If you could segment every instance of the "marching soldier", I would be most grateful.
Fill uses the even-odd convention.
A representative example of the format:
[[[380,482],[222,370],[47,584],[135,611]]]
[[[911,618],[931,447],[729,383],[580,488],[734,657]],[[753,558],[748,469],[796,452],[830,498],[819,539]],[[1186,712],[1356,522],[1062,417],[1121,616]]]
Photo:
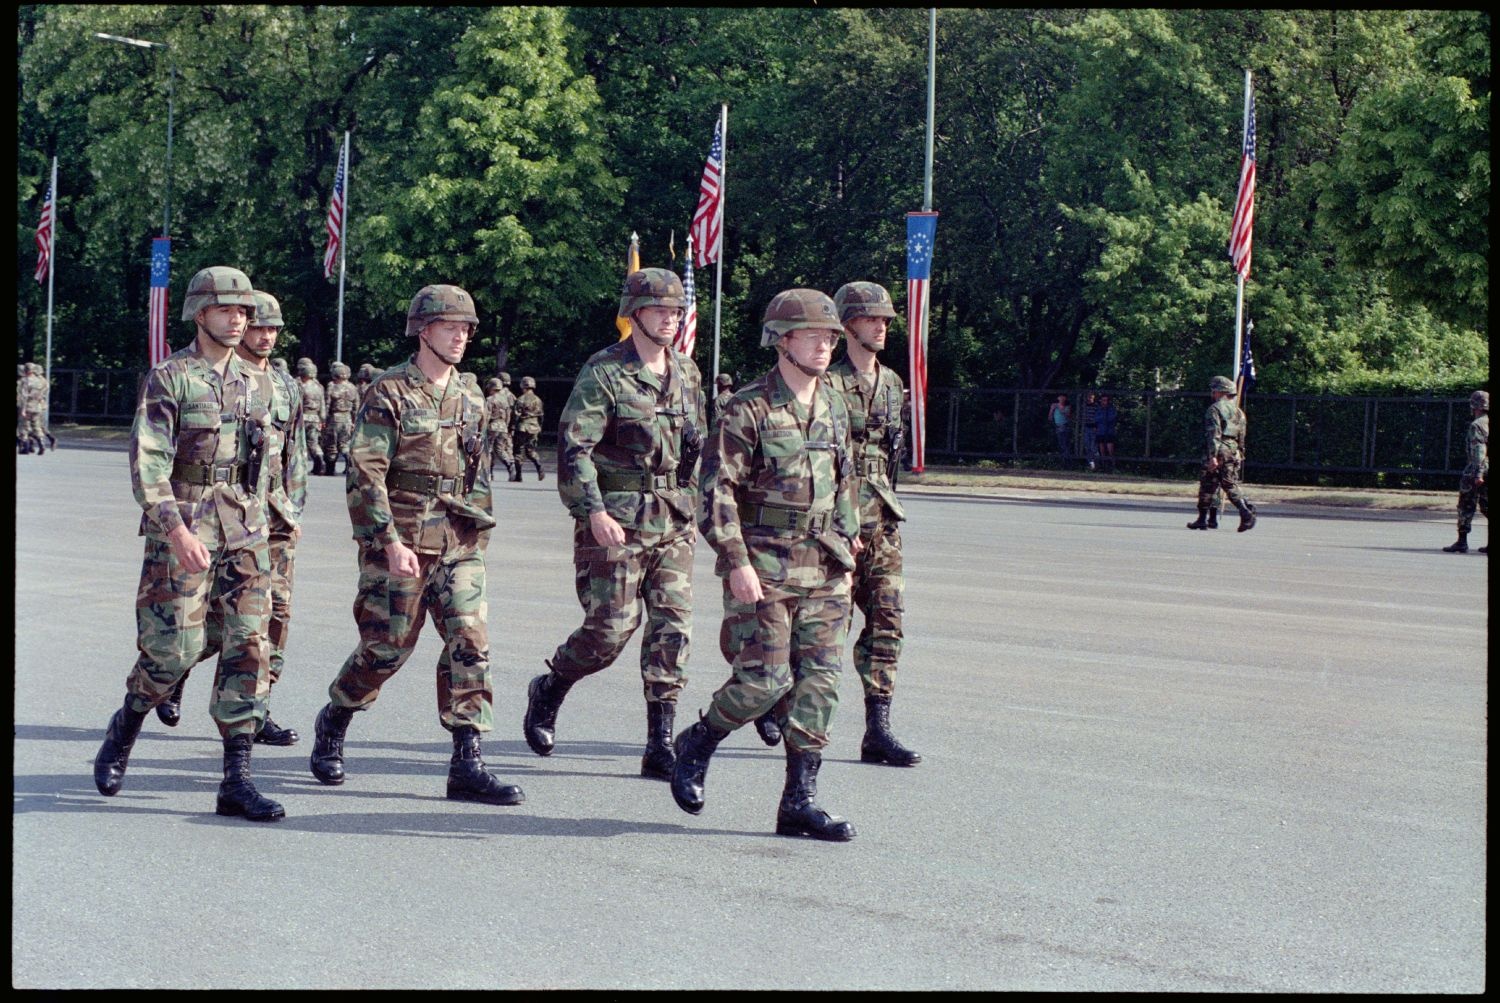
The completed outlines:
[[[22,451],[43,455],[49,445],[55,450],[56,443],[47,426],[50,386],[44,375],[42,365],[29,362],[26,366],[27,374],[22,382],[21,405],[23,439],[30,448]]]
[[[33,450],[30,440],[25,434],[25,383],[30,371],[29,364],[23,363],[18,365],[17,394],[17,414],[16,441],[18,453],[23,455],[30,454]]]
[[[322,475],[329,472],[322,449],[322,438],[327,410],[326,396],[323,387],[317,378],[316,364],[309,358],[303,357],[298,360],[296,368],[302,403],[302,417],[307,451],[313,475]]]
[[[520,480],[519,466],[512,455],[510,426],[516,398],[508,389],[509,375],[502,372],[499,377],[489,379],[486,383],[487,434],[489,467],[492,475],[494,463],[498,460],[506,472],[508,480]]]
[[[419,341],[414,356],[377,377],[362,403],[352,444],[347,498],[354,535],[359,545],[359,583],[354,612],[360,640],[329,687],[330,702],[317,715],[310,769],[317,780],[330,786],[344,783],[343,742],[353,713],[373,706],[383,686],[408,660],[429,614],[445,644],[436,673],[439,719],[454,741],[446,792],[448,799],[509,806],[525,800],[520,787],[502,784],[484,767],[479,734],[491,730],[493,716],[483,552],[495,523],[487,465],[483,462],[484,406],[479,392],[466,386],[455,370],[479,322],[471,295],[455,285],[429,285],[417,292],[409,309],[405,334]]]
[[[347,476],[349,468],[348,450],[354,427],[354,414],[360,405],[361,395],[349,380],[350,368],[342,362],[334,362],[330,368],[332,379],[326,386],[327,408],[327,422],[324,432],[323,447],[326,474],[335,475],[338,459],[344,459],[344,471]]]
[[[523,732],[530,749],[542,756],[552,753],[557,712],[569,689],[582,678],[611,666],[641,623],[643,605],[647,626],[641,645],[641,672],[647,712],[647,738],[640,774],[669,781],[673,765],[672,730],[690,648],[692,609],[691,584],[695,537],[696,493],[694,485],[704,423],[702,379],[694,361],[671,347],[688,305],[680,278],[668,269],[648,268],[632,272],[625,280],[618,315],[630,323],[631,335],[590,356],[576,380],[560,420],[558,490],[574,521],[573,543],[576,591],[585,614],[583,624],[557,648],[545,672],[530,681]]]
[[[841,396],[822,378],[842,330],[837,308],[827,295],[807,288],[778,293],[764,312],[761,344],[777,349],[777,365],[734,395],[707,450],[701,530],[718,555],[716,570],[724,581],[721,650],[732,665],[732,676],[714,693],[708,712],[676,738],[672,793],[680,808],[695,815],[703,809],[706,766],[717,745],[733,731],[775,707],[785,733],[786,781],[777,814],[776,833],[843,842],[855,837],[853,825],[824,811],[815,802],[817,777],[837,700],[837,687],[850,611],[850,585],[859,543],[859,521],[853,498],[848,414]]]
[[[719,373],[715,379],[717,394],[712,400],[709,415],[709,431],[711,435],[716,428],[719,419],[733,394],[733,381],[730,375],[726,373]]]
[[[249,279],[236,268],[212,267],[196,273],[188,285],[182,316],[196,328],[195,341],[150,369],[136,413],[129,457],[135,497],[144,510],[140,532],[147,538],[136,605],[139,656],[127,680],[124,704],[112,717],[94,764],[94,780],[102,795],[113,796],[121,789],[130,754],[147,712],[164,700],[207,647],[206,622],[211,609],[221,616],[222,631],[211,712],[224,742],[224,779],[218,790],[216,813],[272,822],[285,817],[283,807],[255,790],[249,768],[253,738],[264,721],[268,666],[269,574],[264,458],[273,392],[270,375],[243,362],[236,353],[255,306]]]
[[[1466,466],[1461,476],[1458,502],[1457,539],[1453,544],[1441,549],[1450,553],[1466,553],[1468,549],[1467,540],[1476,508],[1488,518],[1487,497],[1487,446],[1489,423],[1488,409],[1489,397],[1487,391],[1479,390],[1471,394],[1470,403],[1473,418],[1466,432]],[[1487,545],[1477,550],[1487,555]]]
[[[545,479],[537,449],[544,413],[544,405],[535,392],[536,383],[533,377],[527,376],[521,379],[520,385],[523,392],[517,400],[514,408],[516,465],[512,480],[521,481],[521,459],[529,459],[535,468],[539,481]]]
[[[356,391],[361,401],[370,384],[381,373],[368,363],[362,363],[356,372],[354,380]]]
[[[1255,507],[1243,495],[1239,482],[1244,457],[1243,442],[1247,424],[1245,414],[1234,401],[1235,387],[1233,381],[1224,376],[1215,376],[1209,384],[1213,401],[1206,411],[1204,420],[1205,452],[1198,498],[1198,519],[1186,525],[1190,529],[1208,529],[1208,515],[1213,507],[1216,493],[1221,489],[1240,514],[1239,533],[1253,528],[1257,520]]]

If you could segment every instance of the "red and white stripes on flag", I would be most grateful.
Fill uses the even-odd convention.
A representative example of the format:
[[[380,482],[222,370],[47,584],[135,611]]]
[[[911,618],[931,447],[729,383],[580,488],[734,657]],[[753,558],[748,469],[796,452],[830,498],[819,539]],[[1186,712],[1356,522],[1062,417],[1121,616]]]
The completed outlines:
[[[909,389],[911,397],[911,469],[918,474],[925,469],[925,406],[927,395],[927,343],[931,266],[937,219],[936,212],[914,212],[907,214],[908,230],[907,252],[908,274],[907,318],[909,351]]]
[[[685,261],[683,280],[686,307],[683,319],[674,342],[674,348],[682,354],[691,355],[695,347],[698,317],[697,313],[693,269],[692,241],[690,236],[688,252]]]
[[[344,237],[346,220],[345,209],[349,142],[347,134],[341,150],[326,220],[327,240],[324,262],[325,278],[331,278]]]
[[[169,354],[167,334],[168,296],[170,272],[170,240],[166,238],[155,238],[152,243],[151,278],[149,303],[148,346],[149,365],[154,366],[164,360]]]
[[[49,182],[35,236],[38,256],[35,272],[35,278],[38,283],[44,282],[49,275],[53,253],[55,212],[55,195],[52,183]]]
[[[1254,97],[1252,90],[1248,95],[1238,193],[1232,217],[1229,250],[1234,270],[1241,280],[1248,279],[1251,265],[1256,173],[1256,123]]]
[[[719,260],[721,252],[724,202],[723,194],[723,117],[716,124],[713,139],[700,182],[699,200],[694,213],[690,234],[696,247],[696,266],[701,267]]]

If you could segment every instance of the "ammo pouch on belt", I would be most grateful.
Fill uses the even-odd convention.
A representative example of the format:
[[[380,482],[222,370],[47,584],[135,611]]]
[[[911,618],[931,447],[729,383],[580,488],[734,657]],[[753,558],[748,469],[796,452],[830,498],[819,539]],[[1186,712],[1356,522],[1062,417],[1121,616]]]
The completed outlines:
[[[600,470],[597,475],[597,484],[601,492],[656,492],[675,489],[678,485],[675,470],[662,474],[651,474],[643,472],[609,472]]]
[[[867,477],[885,471],[889,465],[889,458],[884,452],[874,456],[870,456],[861,452],[857,452],[853,458],[853,474],[862,477]]]
[[[455,494],[459,485],[459,479],[455,477],[444,477],[433,474],[425,474],[403,471],[394,471],[388,475],[386,482],[388,487],[434,497],[440,494]]]
[[[739,503],[738,510],[743,528],[767,528],[785,532],[804,533],[811,535],[820,534],[827,530],[832,522],[833,510],[812,513],[807,511],[746,503]]]
[[[174,464],[170,478],[173,481],[199,486],[211,486],[217,483],[240,483],[246,466],[238,461],[223,462],[208,464],[179,461]]]

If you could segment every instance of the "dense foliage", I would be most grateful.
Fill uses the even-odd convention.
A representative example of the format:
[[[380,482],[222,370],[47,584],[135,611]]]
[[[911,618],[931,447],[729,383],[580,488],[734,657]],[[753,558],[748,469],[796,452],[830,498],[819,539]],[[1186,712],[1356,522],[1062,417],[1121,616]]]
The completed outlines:
[[[789,9],[32,5],[18,11],[18,358],[41,355],[46,292],[32,280],[33,230],[52,154],[60,161],[54,364],[135,369],[144,363],[149,238],[161,231],[168,84],[173,84],[173,304],[197,267],[234,262],[283,300],[290,354],[334,358],[339,285],[323,277],[324,212],[343,132],[354,136],[343,358],[388,365],[407,350],[400,331],[406,301],[425,282],[458,282],[475,293],[483,319],[474,365],[565,377],[612,336],[611,319],[630,232],[641,233],[643,264],[680,266],[704,157],[720,103],[730,105],[721,369],[750,377],[768,364],[755,336],[760,311],[778,289],[874,278],[904,299],[904,212],[922,208],[928,12],[915,9]],[[1425,391],[1485,383],[1488,370],[1489,14],[1473,11],[959,10],[938,13],[934,207],[939,213],[930,355],[933,386],[1197,386],[1232,364],[1235,286],[1224,248],[1238,173],[1244,69],[1254,73],[1260,137],[1254,268],[1246,291],[1263,391]],[[700,365],[712,365],[714,271],[700,271]],[[169,43],[170,50],[146,50],[97,40],[96,31]],[[905,332],[898,326],[889,361],[904,370]]]

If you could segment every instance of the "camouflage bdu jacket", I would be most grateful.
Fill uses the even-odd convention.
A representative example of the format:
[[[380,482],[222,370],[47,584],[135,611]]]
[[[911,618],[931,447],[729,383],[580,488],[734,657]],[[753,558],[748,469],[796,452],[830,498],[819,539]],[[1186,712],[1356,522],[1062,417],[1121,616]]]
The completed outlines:
[[[315,379],[302,380],[298,379],[298,385],[301,395],[304,424],[320,425],[326,420],[327,408],[326,396],[322,385]]]
[[[690,469],[682,472],[684,438],[698,434],[700,451],[705,418],[700,372],[692,360],[669,348],[667,373],[661,378],[643,364],[632,339],[625,339],[595,353],[583,366],[562,413],[559,426],[559,494],[572,517],[585,522],[593,512],[604,511],[628,528],[650,533],[663,533],[677,525],[692,528],[696,514],[696,496]],[[685,458],[689,469],[697,465],[696,454]],[[679,471],[689,487],[679,487]]]
[[[273,442],[268,442],[267,459],[270,493],[268,501],[273,528],[289,530],[298,526],[305,503],[309,461],[305,438],[304,408],[298,382],[288,374],[272,369],[271,373],[274,397],[270,412],[275,433]]]
[[[330,381],[326,388],[326,421],[353,420],[354,413],[360,405],[361,397],[359,390],[351,382]]]
[[[488,423],[487,428],[492,437],[509,438],[512,413],[516,400],[515,396],[503,387],[485,398],[486,410]]]
[[[904,509],[897,497],[890,476],[890,453],[893,440],[902,428],[904,384],[898,374],[877,362],[874,388],[867,389],[850,360],[845,356],[830,367],[824,379],[839,392],[848,410],[853,456],[853,467],[862,533],[870,534],[886,514],[897,520],[905,520]]]
[[[1225,397],[1213,403],[1206,411],[1204,428],[1205,442],[1205,462],[1216,457],[1243,458],[1244,441],[1247,423],[1245,414],[1231,398]]]
[[[543,401],[529,388],[518,397],[514,406],[514,419],[516,431],[524,434],[539,435],[541,431],[541,422],[544,412]]]
[[[358,413],[349,450],[347,501],[356,541],[365,547],[382,547],[398,539],[419,554],[453,554],[465,550],[483,550],[495,523],[487,464],[478,461],[483,451],[485,414],[482,396],[453,373],[445,386],[439,389],[417,366],[414,358],[386,370],[371,386]]]
[[[1470,423],[1466,433],[1466,468],[1461,475],[1472,480],[1482,477],[1487,479],[1488,471],[1487,446],[1489,426],[1489,414],[1481,415]]]
[[[762,581],[798,588],[817,588],[830,580],[829,557],[840,572],[856,567],[850,545],[860,530],[854,500],[848,412],[840,396],[820,379],[807,423],[800,420],[794,396],[777,369],[743,387],[729,403],[710,442],[703,479],[705,499],[700,528],[717,555],[716,572],[723,577],[738,566],[751,565]]]
[[[268,464],[261,461],[258,479],[248,489],[254,439],[265,435],[271,421],[268,405],[273,399],[271,376],[231,355],[223,380],[199,352],[195,342],[169,356],[149,372],[133,424],[130,448],[130,465],[134,495],[144,511],[139,533],[164,536],[183,524],[210,550],[244,548],[267,538],[265,491]]]
[[[19,388],[18,403],[22,408],[24,416],[28,417],[46,414],[48,410],[49,384],[43,376],[32,375],[25,378]]]

